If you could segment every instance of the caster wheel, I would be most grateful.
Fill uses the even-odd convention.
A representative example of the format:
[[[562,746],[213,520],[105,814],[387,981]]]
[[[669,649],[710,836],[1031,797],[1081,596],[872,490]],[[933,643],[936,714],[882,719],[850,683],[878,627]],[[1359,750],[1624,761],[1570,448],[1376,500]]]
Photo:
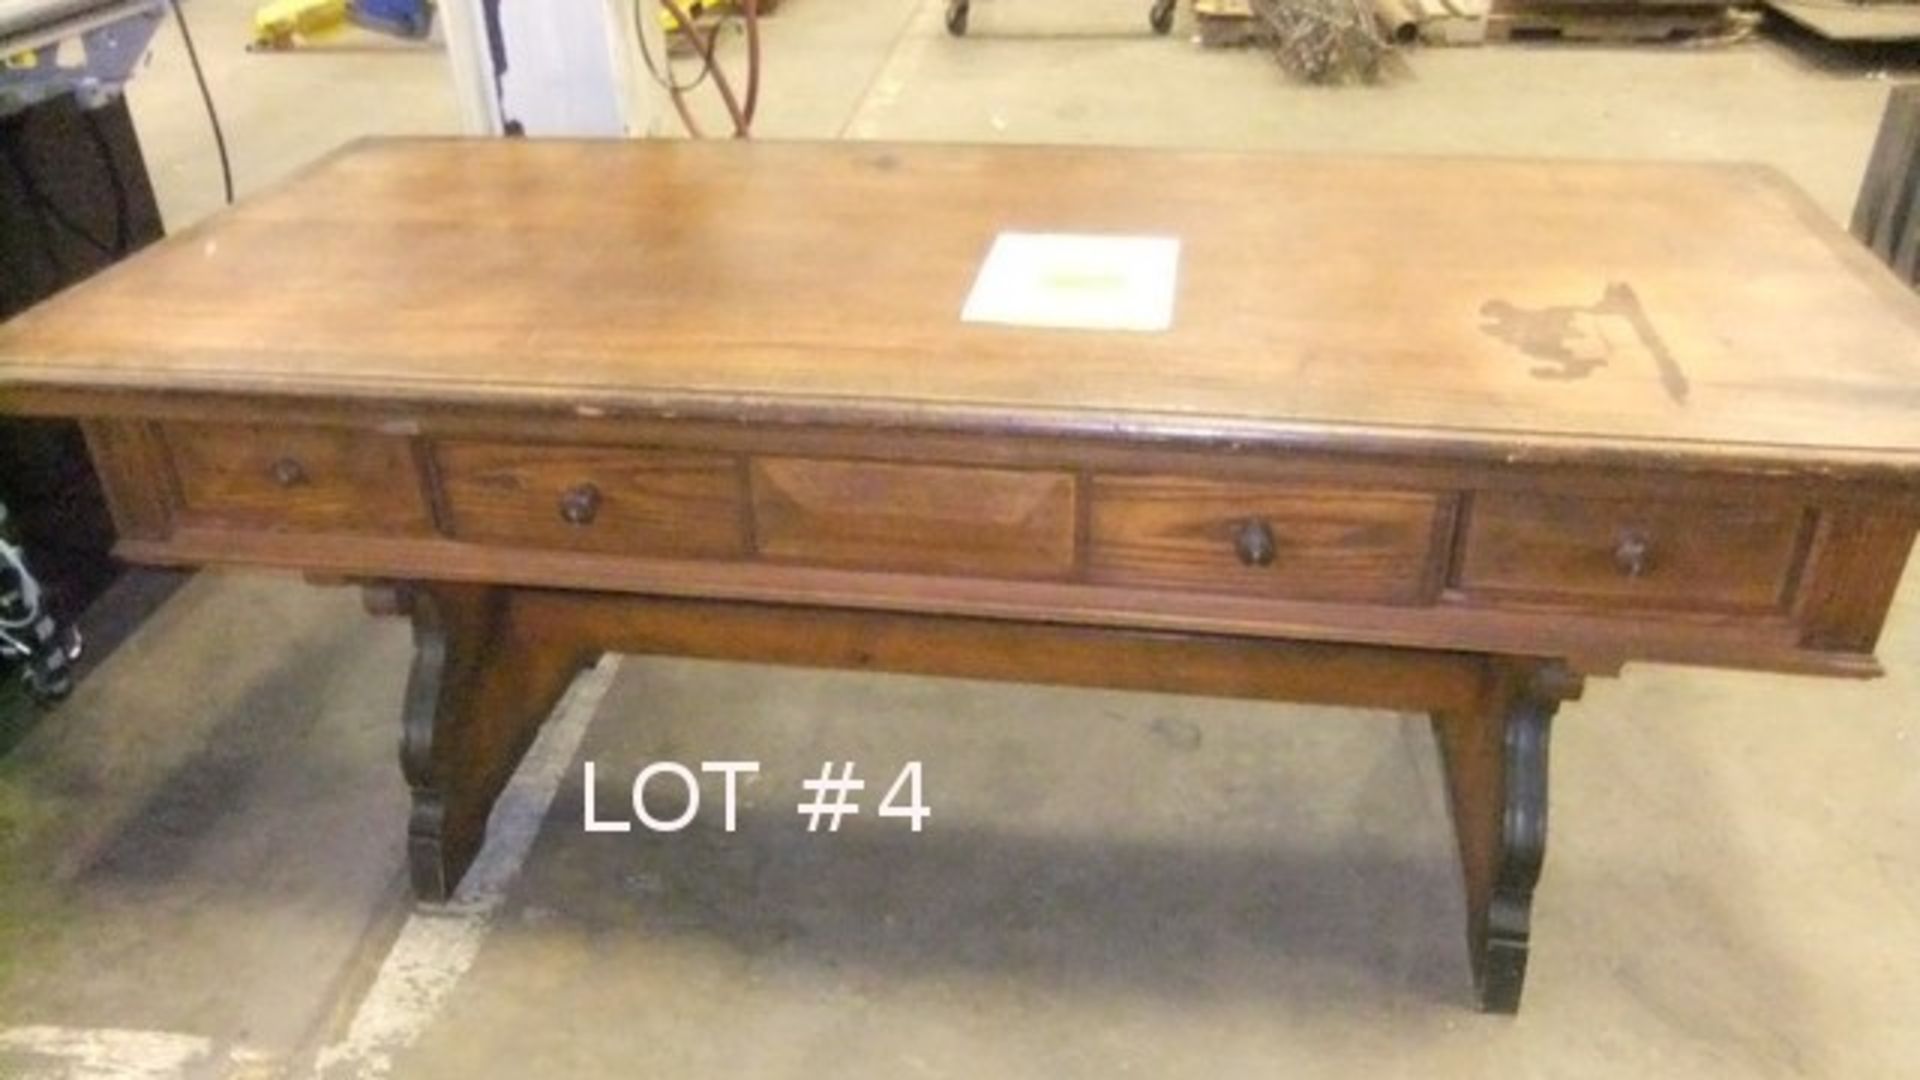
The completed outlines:
[[[1170,32],[1173,24],[1175,12],[1175,0],[1156,0],[1150,12],[1149,24],[1155,34],[1164,36]]]
[[[949,6],[946,13],[945,22],[947,30],[951,36],[960,37],[966,34],[968,25],[969,7],[966,3],[956,3]]]

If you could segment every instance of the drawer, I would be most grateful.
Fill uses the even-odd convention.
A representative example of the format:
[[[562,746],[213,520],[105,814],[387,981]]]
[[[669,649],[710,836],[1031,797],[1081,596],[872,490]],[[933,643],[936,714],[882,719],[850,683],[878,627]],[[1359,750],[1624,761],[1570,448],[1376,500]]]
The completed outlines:
[[[1472,499],[1455,584],[1468,598],[1506,598],[1658,609],[1761,611],[1782,608],[1802,550],[1809,514],[1794,506],[1562,497],[1515,493],[1482,493]]]
[[[169,423],[161,428],[181,499],[181,519],[185,525],[267,530],[414,534],[433,530],[411,441],[367,432],[281,426]]]
[[[1327,489],[1183,477],[1142,475],[1097,477],[1093,483],[1089,575],[1102,583],[1317,600],[1416,604],[1430,595],[1447,499],[1430,493]]]
[[[753,518],[758,551],[766,558],[829,566],[994,577],[1064,577],[1074,569],[1075,499],[1073,476],[1067,473],[824,460],[771,458],[754,461],[751,470]]]
[[[724,455],[638,449],[500,444],[474,441],[448,441],[437,444],[434,453],[451,532],[460,539],[513,546],[667,557],[732,557],[745,552],[740,476],[737,459]]]

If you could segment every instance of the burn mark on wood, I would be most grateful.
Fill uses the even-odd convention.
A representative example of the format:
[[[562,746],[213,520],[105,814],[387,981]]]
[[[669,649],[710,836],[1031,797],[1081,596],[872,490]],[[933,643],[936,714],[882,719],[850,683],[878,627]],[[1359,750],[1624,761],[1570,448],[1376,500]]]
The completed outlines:
[[[1682,368],[1650,320],[1632,287],[1624,282],[1609,283],[1598,302],[1588,305],[1554,305],[1529,309],[1501,299],[1488,300],[1481,309],[1483,331],[1541,362],[1529,370],[1537,379],[1571,381],[1587,378],[1598,368],[1608,366],[1617,351],[1615,335],[1607,333],[1609,321],[1625,323],[1645,353],[1653,359],[1668,397],[1677,404],[1685,404],[1691,387]]]

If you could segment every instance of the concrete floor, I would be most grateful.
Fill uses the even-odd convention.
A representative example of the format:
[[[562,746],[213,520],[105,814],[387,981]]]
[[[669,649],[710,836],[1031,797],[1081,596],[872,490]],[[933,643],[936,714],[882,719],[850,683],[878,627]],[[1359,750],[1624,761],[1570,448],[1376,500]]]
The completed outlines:
[[[630,658],[584,677],[521,775],[474,890],[450,912],[414,911],[401,877],[405,794],[392,756],[410,640],[403,624],[365,617],[352,594],[267,576],[203,574],[0,767],[0,1077],[866,1076],[1901,1077],[1920,1073],[1920,678],[1920,573],[1910,573],[1881,652],[1890,676],[1860,684],[1638,666],[1563,712],[1556,734],[1553,827],[1525,1011],[1516,1021],[1472,1014],[1456,880],[1436,760],[1422,720],[1381,714]],[[789,0],[768,26],[766,136],[1110,142],[1364,152],[1761,159],[1780,166],[1837,216],[1848,209],[1897,55],[1858,62],[1765,40],[1714,50],[1500,49],[1419,50],[1391,86],[1333,91],[1290,86],[1260,55],[1211,53],[1138,34],[1145,4],[982,2],[964,43],[939,34],[939,0]],[[260,188],[354,134],[451,129],[454,114],[436,53],[382,46],[269,57],[243,54],[246,3],[189,3],[226,118],[242,191]],[[617,808],[638,765],[659,759],[757,758],[736,834],[710,816],[676,836],[583,834],[583,761],[598,763],[598,805]],[[211,146],[171,30],[132,95],[164,211],[176,228],[217,205]],[[837,835],[808,835],[793,810],[800,778],[847,759],[880,786],[908,759],[926,762],[929,831],[863,814]]]

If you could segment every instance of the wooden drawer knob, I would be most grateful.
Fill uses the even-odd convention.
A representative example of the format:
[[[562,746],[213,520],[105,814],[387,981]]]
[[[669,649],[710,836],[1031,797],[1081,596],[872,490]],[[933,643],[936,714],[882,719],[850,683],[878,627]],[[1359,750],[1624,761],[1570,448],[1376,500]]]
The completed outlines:
[[[306,484],[309,478],[304,466],[296,459],[291,457],[282,457],[274,462],[269,468],[270,479],[280,488],[292,488]]]
[[[565,492],[560,501],[560,515],[567,522],[576,526],[590,525],[596,518],[602,502],[602,494],[595,484],[587,482],[577,485]]]
[[[1621,574],[1630,578],[1642,578],[1652,567],[1652,547],[1650,538],[1643,532],[1633,531],[1624,534],[1616,545],[1613,555],[1615,565]]]
[[[1240,562],[1247,567],[1263,567],[1271,565],[1275,558],[1276,546],[1273,532],[1269,524],[1263,519],[1253,519],[1245,522],[1238,529],[1235,538],[1235,549]]]

